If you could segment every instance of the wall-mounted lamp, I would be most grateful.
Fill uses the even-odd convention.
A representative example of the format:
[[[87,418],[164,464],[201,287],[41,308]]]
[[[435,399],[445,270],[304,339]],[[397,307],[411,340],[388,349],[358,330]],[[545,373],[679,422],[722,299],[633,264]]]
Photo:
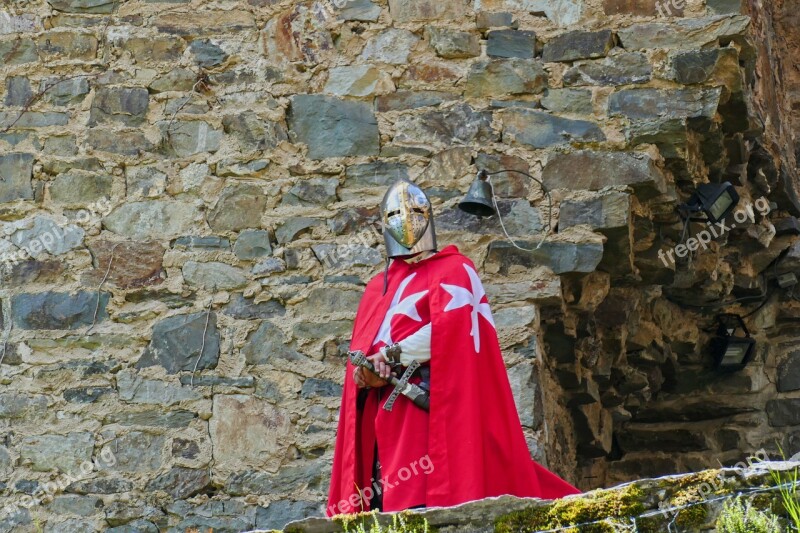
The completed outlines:
[[[687,203],[681,204],[678,208],[684,218],[688,220],[692,220],[716,223],[722,220],[730,214],[739,202],[739,196],[732,184],[728,182],[720,184],[714,184],[712,183],[699,185],[696,190]],[[696,219],[692,218],[693,214],[702,212],[706,215],[706,219]]]
[[[711,340],[711,351],[715,361],[715,368],[720,371],[725,372],[737,371],[742,369],[752,360],[755,350],[756,341],[751,336],[741,316],[734,314],[722,314],[717,317],[718,325],[716,336]]]
[[[497,203],[490,176],[505,172],[514,172],[524,176],[539,184],[548,199],[548,217],[547,230],[536,248],[541,247],[552,228],[552,198],[549,191],[540,180],[525,172],[512,169],[507,169],[489,173],[483,168],[478,173],[464,198],[458,205],[459,209],[469,214],[482,218],[497,215],[504,234],[511,244],[518,249],[528,251],[533,250],[521,247],[510,237],[504,225]]]

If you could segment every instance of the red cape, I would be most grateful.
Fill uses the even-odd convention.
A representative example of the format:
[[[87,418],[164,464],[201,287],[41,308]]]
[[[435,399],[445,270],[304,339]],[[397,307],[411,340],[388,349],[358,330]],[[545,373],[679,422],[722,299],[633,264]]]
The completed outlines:
[[[471,331],[473,322],[473,305],[446,308],[455,298],[442,284],[474,290],[477,276],[471,279],[469,269],[475,270],[474,264],[453,246],[449,246],[430,258],[411,265],[395,260],[389,268],[388,288],[384,296],[382,272],[368,283],[356,316],[350,349],[374,353],[373,342],[400,284],[412,271],[428,291],[432,332],[430,413],[427,417],[427,451],[432,467],[425,477],[425,505],[429,507],[451,506],[469,501],[507,494],[521,497],[558,498],[580,491],[532,460],[522,430],[494,326],[484,315],[476,315],[481,343],[477,352]],[[348,361],[343,392],[332,472],[327,515],[359,512],[369,509],[368,498],[359,498],[359,492],[371,484],[372,451],[375,443],[374,427],[369,418],[375,416],[375,408],[359,409],[356,404],[358,390],[352,377],[352,366]],[[401,397],[395,405],[396,410],[407,399]],[[408,409],[418,409],[409,402]],[[485,295],[480,302],[487,304]]]

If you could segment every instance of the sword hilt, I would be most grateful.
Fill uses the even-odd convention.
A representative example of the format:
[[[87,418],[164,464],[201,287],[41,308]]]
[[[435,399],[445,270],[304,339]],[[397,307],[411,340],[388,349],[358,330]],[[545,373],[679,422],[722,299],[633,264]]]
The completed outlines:
[[[429,411],[429,393],[417,385],[406,382],[402,383],[397,377],[392,374],[385,380],[396,388],[395,390],[409,398],[413,403],[425,411]],[[351,363],[356,366],[362,367],[378,375],[371,361],[360,351],[347,352]]]

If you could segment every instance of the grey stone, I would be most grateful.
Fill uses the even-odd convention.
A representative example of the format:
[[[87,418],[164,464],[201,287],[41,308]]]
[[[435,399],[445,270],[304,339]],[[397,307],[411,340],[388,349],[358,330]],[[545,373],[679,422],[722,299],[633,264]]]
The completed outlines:
[[[673,23],[656,23],[636,24],[618,29],[617,34],[622,46],[627,50],[642,50],[660,48],[689,50],[702,48],[706,45],[717,42],[721,39],[744,34],[750,23],[750,17],[742,15],[680,19]]]
[[[7,106],[17,106],[21,107],[26,105],[33,94],[29,79],[23,76],[11,76],[6,79],[6,93],[4,103]]]
[[[126,472],[145,472],[157,470],[161,467],[162,459],[162,453],[166,439],[163,435],[154,434],[138,431],[133,431],[114,439],[104,446],[104,451],[113,455],[116,460],[111,469]]]
[[[4,176],[0,184],[0,203],[8,202],[20,199],[33,199],[33,191],[31,183],[33,164],[33,155],[22,153],[8,153],[0,156],[0,175]]]
[[[179,68],[175,68],[164,74],[155,78],[148,87],[155,93],[170,91],[190,91],[197,82],[197,74],[188,69]]]
[[[185,157],[204,152],[215,152],[219,149],[224,133],[222,129],[217,129],[205,121],[197,120],[193,121],[177,120],[171,123],[165,122],[160,123],[165,142],[178,157]]]
[[[53,9],[64,12],[75,13],[109,14],[113,13],[119,4],[119,0],[47,0]]]
[[[716,14],[740,14],[743,10],[742,0],[706,0],[706,4],[709,9],[712,12]]]
[[[521,424],[525,427],[536,430],[541,426],[543,419],[543,410],[539,380],[533,363],[525,361],[517,364],[508,370],[508,376]]]
[[[83,432],[73,432],[66,435],[47,434],[23,438],[19,446],[19,452],[22,459],[31,461],[30,468],[34,471],[42,472],[57,469],[66,473],[77,473],[83,461],[91,461],[95,439],[91,433]]]
[[[54,497],[53,501],[49,506],[49,510],[58,515],[70,514],[81,516],[91,516],[102,511],[103,507],[103,501],[99,498],[90,496],[74,495],[59,495]]]
[[[632,121],[626,131],[626,135],[631,145],[646,144],[655,144],[664,158],[680,158],[686,149],[688,132],[686,119],[651,119]]]
[[[504,58],[521,58],[530,59],[535,57],[537,49],[536,33],[532,31],[528,31],[509,29],[490,31],[488,34],[486,51],[488,56]]]
[[[122,130],[102,128],[92,128],[88,131],[86,143],[95,150],[117,154],[135,156],[139,155],[143,152],[149,152],[154,150],[154,146],[145,136],[140,130]]]
[[[503,112],[503,141],[516,145],[526,145],[536,148],[546,148],[551,146],[564,145],[576,142],[595,142],[604,141],[606,137],[598,125],[593,122],[561,118],[547,113],[521,108],[512,108]]]
[[[277,227],[275,231],[275,236],[278,243],[282,244],[290,242],[294,240],[303,232],[313,227],[322,225],[323,221],[315,218],[301,217],[291,217],[286,219],[284,223]]]
[[[425,30],[427,38],[437,55],[444,58],[451,59],[474,57],[480,55],[481,51],[479,40],[477,35],[468,32],[456,31],[444,28],[438,28],[434,26],[427,26]]]
[[[435,106],[445,102],[457,100],[458,96],[452,93],[437,91],[423,91],[400,90],[390,94],[378,96],[375,100],[375,107],[377,111],[382,112],[414,109],[422,107]]]
[[[55,79],[43,80],[40,84],[40,91],[47,91],[45,95],[46,99],[54,105],[63,106],[80,103],[90,91],[89,83],[87,77],[80,77],[63,80]]]
[[[483,59],[473,63],[468,74],[465,94],[469,97],[483,97],[519,94],[539,94],[548,86],[548,77],[539,60],[513,59]]]
[[[214,209],[208,215],[209,226],[216,231],[236,231],[259,226],[261,217],[265,211],[268,199],[262,188],[258,186],[245,184],[226,187],[221,194]]]
[[[5,446],[0,446],[0,475],[6,477],[10,474],[13,469],[13,463],[10,454]]]
[[[90,61],[96,58],[98,46],[98,40],[96,36],[92,34],[80,33],[65,31],[55,31],[51,30],[41,34],[37,39],[37,43],[40,56],[45,60],[62,60],[66,59]]]
[[[159,528],[152,522],[142,519],[137,519],[125,524],[106,529],[106,533],[159,533]],[[159,0],[162,1],[170,1],[168,2],[185,1],[183,0]],[[151,2],[155,0],[145,0]]]
[[[337,4],[339,7],[339,18],[348,21],[376,22],[381,12],[381,7],[368,0],[347,0],[343,3]]]
[[[238,236],[234,244],[233,250],[235,255],[242,260],[255,260],[272,255],[272,249],[269,234],[266,230],[244,230]]]
[[[129,197],[140,195],[144,197],[157,197],[165,191],[167,177],[165,173],[153,166],[132,166],[125,169],[126,183],[126,190]]]
[[[774,399],[767,402],[766,411],[770,426],[774,427],[795,426],[800,424],[800,399],[796,398],[788,398],[784,399]]]
[[[329,70],[329,76],[324,88],[324,92],[330,94],[338,96],[349,96],[364,97],[373,95],[377,93],[385,93],[394,89],[394,85],[389,75],[382,70],[371,65],[348,65],[333,67]]]
[[[705,82],[711,78],[714,74],[718,63],[723,54],[729,52],[729,50],[713,49],[711,50],[699,50],[675,53],[670,59],[670,65],[675,81],[682,84],[696,84]],[[738,59],[735,59],[738,55],[735,50],[730,50],[735,61],[738,70]]]
[[[563,81],[566,86],[576,86],[595,85],[612,86],[647,83],[652,77],[652,66],[644,54],[636,52],[621,53],[598,60],[580,62],[576,63],[564,73]]]
[[[549,89],[541,100],[541,104],[544,108],[554,112],[558,112],[589,115],[593,113],[592,92],[588,89]]]
[[[263,319],[284,316],[286,312],[285,308],[278,300],[269,300],[257,303],[254,303],[253,298],[246,298],[241,294],[233,294],[230,301],[222,309],[223,314],[242,320]]]
[[[292,332],[295,337],[309,339],[318,340],[327,337],[345,338],[352,330],[352,321],[346,320],[330,320],[322,323],[315,321],[305,321],[296,323],[292,328]]]
[[[13,392],[0,393],[0,419],[17,418],[33,418],[41,416],[47,412],[48,402],[47,396],[41,395],[31,395]]]
[[[290,522],[314,516],[323,516],[324,514],[318,503],[312,501],[276,500],[271,503],[266,507],[259,507],[256,512],[255,527],[268,530],[276,529],[280,530]]]
[[[230,250],[230,241],[225,238],[214,236],[185,236],[179,238],[174,241],[173,246],[178,249],[203,250]]]
[[[400,64],[406,64],[411,50],[420,39],[408,30],[396,28],[391,28],[383,31],[368,41],[363,50],[360,57],[363,60],[377,63]]]
[[[796,351],[788,354],[787,358],[779,364],[778,371],[778,381],[777,388],[779,392],[787,392],[800,390],[800,351]]]
[[[477,28],[483,30],[498,27],[511,27],[515,28],[519,25],[514,20],[514,15],[510,12],[493,12],[481,11],[477,13],[476,20],[476,24]]]
[[[115,412],[107,416],[104,422],[108,424],[118,424],[124,426],[142,426],[172,428],[178,428],[187,427],[198,415],[194,412],[183,410],[166,411],[158,409],[132,412]]]
[[[269,167],[270,161],[262,159],[257,159],[249,161],[243,161],[236,159],[225,159],[217,162],[216,175],[222,177],[238,176],[243,177],[252,176],[258,174]]]
[[[409,178],[408,170],[408,166],[404,164],[386,161],[374,161],[376,162],[365,163],[348,166],[345,172],[345,183],[347,186],[362,187],[385,186],[390,184],[397,180]]]
[[[596,269],[603,257],[603,245],[599,243],[576,243],[547,241],[540,247],[531,252],[517,250],[512,244],[502,241],[495,241],[490,244],[487,260],[497,263],[502,274],[507,273],[510,266],[517,265],[525,267],[546,266],[558,275],[570,272],[592,272]],[[539,243],[530,242],[517,243],[522,247],[530,249],[535,247]]]
[[[661,90],[657,89],[629,89],[616,92],[609,97],[609,114],[613,116],[624,116],[631,119],[680,118],[693,118],[702,117],[713,118],[716,114],[720,103],[721,89],[717,88],[708,90],[696,89]]]
[[[596,152],[587,150],[555,155],[546,165],[542,174],[542,180],[550,190],[560,189],[581,190],[600,190],[606,186],[630,185],[641,199],[648,199],[666,192],[665,177],[648,155],[641,153],[611,152]]]
[[[292,99],[288,120],[290,130],[297,139],[308,146],[308,156],[313,159],[321,159],[329,157],[337,157],[367,155],[378,155],[380,143],[377,121],[369,105],[365,103],[341,100],[331,97],[316,95],[296,95]]]
[[[281,123],[261,118],[254,111],[245,111],[235,115],[227,115],[223,117],[223,124],[225,132],[234,136],[238,141],[241,148],[248,151],[273,149],[281,142],[289,139],[285,126]]]
[[[589,198],[577,200],[573,199],[566,199],[561,202],[559,213],[559,229],[566,228],[577,225],[588,225],[593,229],[606,229],[626,227],[631,223],[631,199],[629,194],[616,192],[596,194]]]
[[[186,46],[184,41],[177,37],[167,36],[169,37],[155,36],[146,35],[148,36],[133,37],[126,40],[121,44],[125,51],[130,53],[132,59],[137,63],[169,62],[174,65],[175,63],[179,62]]]
[[[43,153],[50,155],[55,155],[65,157],[75,156],[78,153],[77,140],[74,135],[68,134],[70,135],[60,135],[46,138],[43,149]]]
[[[213,67],[223,63],[228,59],[228,54],[220,47],[207,39],[198,39],[191,42],[189,46],[190,50],[194,56],[195,61],[200,67],[205,68]]]
[[[0,35],[37,32],[42,30],[42,22],[40,18],[34,14],[30,13],[26,13],[17,15],[13,15],[6,10],[0,18]]]
[[[115,389],[108,387],[88,386],[68,389],[64,391],[63,396],[66,401],[74,403],[93,403],[103,396],[115,392]]]
[[[150,201],[130,202],[122,205],[112,211],[103,221],[105,228],[116,234],[139,240],[176,238],[190,232],[198,223],[199,213],[196,205],[179,201],[149,200]]]
[[[39,58],[35,42],[29,38],[21,38],[14,40],[0,41],[0,64],[7,66],[19,65],[38,61]]]
[[[0,112],[0,128],[8,128],[13,124],[13,128],[36,128],[52,126],[62,126],[67,124],[69,120],[69,113],[59,112],[44,112],[28,111],[23,114],[17,111]]]
[[[395,21],[403,23],[405,22],[435,20],[450,20],[462,17],[465,12],[469,10],[469,2],[466,0],[455,0],[451,2],[442,2],[435,0],[389,0],[389,9],[392,17]]]
[[[257,330],[248,335],[246,344],[241,350],[245,357],[245,363],[255,365],[269,363],[274,359],[295,360],[301,359],[302,355],[289,346],[285,335],[279,328],[269,321],[263,321]]]
[[[339,183],[338,178],[311,178],[298,181],[282,198],[282,205],[300,205],[304,206],[319,205],[325,206],[337,200],[337,190]]]
[[[651,453],[655,451],[672,452],[682,452],[701,451],[709,448],[704,433],[686,429],[678,429],[637,427],[629,424],[624,432],[615,433],[621,447],[625,452],[636,451],[647,451]]]
[[[240,471],[231,475],[226,482],[226,491],[232,495],[241,496],[252,494],[264,494],[291,493],[298,490],[302,487],[318,488],[323,482],[326,476],[324,465],[319,461],[307,461],[298,465],[289,465],[282,468],[275,474],[271,474],[260,471]]]
[[[476,111],[466,103],[459,103],[447,109],[428,111],[421,114],[409,117],[404,117],[395,124],[396,130],[395,141],[431,145],[440,145],[449,146],[455,143],[469,144],[495,141],[498,137],[497,133],[492,129],[492,113],[488,111]]]
[[[172,443],[171,450],[172,457],[178,457],[188,459],[194,459],[199,455],[200,451],[199,445],[194,441],[179,438],[175,438]]]
[[[183,401],[200,399],[201,395],[192,389],[175,384],[157,380],[150,380],[142,378],[133,371],[125,370],[117,374],[117,384],[120,399],[126,402],[169,406]]]
[[[74,482],[66,487],[65,492],[81,494],[116,494],[128,492],[134,489],[133,483],[127,480],[115,478],[97,478]]]
[[[184,499],[192,496],[200,492],[212,482],[208,471],[204,470],[198,470],[182,467],[173,467],[171,470],[150,481],[146,487],[146,491],[163,491],[167,493],[175,499]]]
[[[255,378],[251,376],[241,377],[228,377],[209,375],[198,376],[196,377],[189,375],[184,375],[179,378],[182,385],[199,386],[206,386],[210,387],[217,386],[243,388],[253,388],[255,385]]]
[[[212,262],[204,263],[193,261],[188,261],[183,266],[182,271],[184,279],[189,285],[201,287],[211,290],[226,290],[240,288],[246,285],[248,280],[245,273],[240,269],[221,262]]]
[[[346,244],[342,245],[330,244],[320,244],[311,246],[316,258],[327,267],[336,269],[357,266],[370,266],[379,264],[383,262],[382,255],[377,249],[362,245],[356,244]]]
[[[251,271],[254,276],[259,277],[263,277],[272,273],[278,272],[282,272],[286,270],[286,264],[281,258],[271,257],[265,259],[254,265]]]
[[[499,213],[503,218],[506,230],[510,236],[518,238],[527,238],[533,233],[540,232],[544,227],[538,210],[531,206],[527,200],[505,200],[501,199],[497,201]],[[477,234],[496,235],[503,235],[503,231],[497,218],[481,219],[468,214],[456,208],[445,210],[436,220],[437,228],[453,231],[466,231]]]
[[[96,202],[104,198],[111,198],[113,178],[108,175],[99,175],[80,173],[67,173],[59,176],[53,181],[49,188],[51,199],[56,203],[72,207],[79,207],[87,205],[92,202]]]
[[[605,57],[614,45],[614,36],[610,29],[595,32],[583,31],[573,31],[561,34],[553,38],[544,45],[542,59],[546,62],[568,62],[583,59]]]
[[[92,103],[89,121],[90,125],[111,121],[120,122],[126,125],[133,126],[138,125],[144,122],[149,105],[149,95],[147,89],[136,87],[128,88],[124,87],[118,88],[101,87],[97,90]]]
[[[342,393],[342,386],[339,384],[329,380],[324,380],[313,378],[307,378],[303,384],[301,392],[301,397],[308,399],[322,396],[323,397],[340,397]]]
[[[356,309],[360,300],[360,295],[357,291],[335,288],[315,288],[310,291],[307,298],[296,305],[296,311],[309,315],[315,315],[328,314],[339,311]]]
[[[106,309],[111,294],[102,292],[98,300],[97,292],[81,291],[73,294],[68,293],[46,292],[31,294],[18,294],[13,296],[11,302],[11,311],[15,328],[30,330],[73,330],[91,324],[97,307],[97,323],[109,318]]]
[[[216,367],[220,352],[220,336],[217,329],[215,313],[199,312],[165,318],[154,325],[151,341],[136,366],[140,368],[156,365],[162,365],[170,375],[183,371],[201,370]]]

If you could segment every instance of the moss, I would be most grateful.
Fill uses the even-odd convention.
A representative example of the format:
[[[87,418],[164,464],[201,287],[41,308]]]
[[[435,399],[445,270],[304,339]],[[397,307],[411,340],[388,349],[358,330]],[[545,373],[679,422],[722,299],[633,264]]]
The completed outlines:
[[[339,525],[343,531],[356,533],[362,531],[370,533],[379,532],[384,533],[422,533],[426,531],[429,533],[436,533],[437,529],[432,527],[427,524],[427,520],[422,516],[412,511],[403,511],[392,516],[392,524],[385,526],[378,525],[376,512],[369,512],[347,515],[338,515],[331,518],[331,520]]]
[[[634,485],[630,485],[621,490],[603,490],[590,493],[583,497],[558,500],[546,506],[529,508],[499,517],[495,523],[495,532],[500,533],[533,532],[545,529],[551,529],[607,519],[618,519],[625,520],[644,511],[643,499],[644,495],[640,488]],[[580,533],[613,533],[617,529],[608,521],[580,527]],[[579,528],[564,531],[577,533]]]

